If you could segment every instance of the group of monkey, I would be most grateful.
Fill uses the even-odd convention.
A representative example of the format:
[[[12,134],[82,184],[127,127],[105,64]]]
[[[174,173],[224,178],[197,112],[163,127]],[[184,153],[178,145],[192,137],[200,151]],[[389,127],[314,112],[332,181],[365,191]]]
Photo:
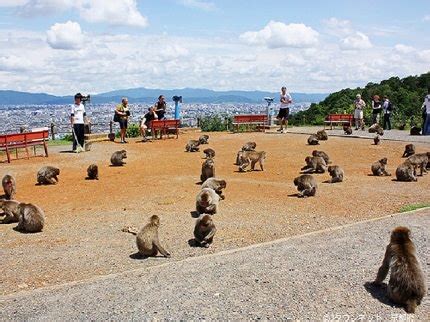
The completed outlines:
[[[410,230],[405,227],[397,227],[392,231],[390,243],[387,247],[383,262],[378,271],[374,284],[379,286],[386,277],[390,268],[391,272],[387,290],[389,298],[394,302],[404,307],[407,312],[413,313],[426,293],[427,288],[424,274],[417,257],[415,247],[410,238]],[[196,246],[209,247],[217,231],[212,216],[217,213],[220,200],[224,200],[223,190],[227,186],[226,181],[215,178],[215,151],[210,148],[203,150],[206,157],[201,169],[201,188],[196,198],[196,212],[199,216],[196,221],[194,229],[194,241]],[[1,223],[19,222],[14,229],[23,232],[39,232],[43,229],[45,218],[43,210],[34,204],[17,202],[14,198],[16,191],[16,182],[13,176],[5,175],[2,180],[2,184],[5,194],[0,201],[0,207],[3,211],[4,218]],[[334,183],[343,181],[344,172],[342,168],[336,165],[327,165],[331,163],[328,155],[323,151],[314,150],[311,155],[305,158],[306,165],[302,168],[302,174],[294,179],[294,184],[297,188],[299,197],[315,196],[317,186],[316,180],[310,173],[323,173],[327,170],[332,178],[327,182]],[[158,230],[160,226],[160,218],[156,215],[152,215],[149,223],[139,230],[133,227],[125,227],[121,230],[136,235],[136,243],[139,255],[144,257],[155,256],[159,253],[166,257],[170,257],[170,253],[161,246],[158,235]],[[409,158],[396,169],[396,176],[398,181],[416,181],[416,169],[420,168],[422,176],[429,164],[430,152],[416,154],[414,144],[407,144],[403,156]],[[252,171],[258,162],[263,172],[266,152],[256,150],[257,143],[247,141],[237,153],[236,162],[240,172],[244,172],[250,164]],[[37,184],[58,184],[59,169],[51,166],[46,166],[37,171]],[[208,144],[209,135],[203,135],[197,140],[189,140],[185,148],[186,152],[197,152],[201,144]],[[387,157],[371,165],[372,174],[376,176],[391,175],[386,171]],[[127,151],[121,150],[113,153],[110,160],[112,166],[123,166],[127,157]],[[308,138],[308,145],[320,144],[318,141],[328,139],[327,133],[322,129]],[[98,179],[98,168],[96,164],[91,164],[87,170],[87,179]]]

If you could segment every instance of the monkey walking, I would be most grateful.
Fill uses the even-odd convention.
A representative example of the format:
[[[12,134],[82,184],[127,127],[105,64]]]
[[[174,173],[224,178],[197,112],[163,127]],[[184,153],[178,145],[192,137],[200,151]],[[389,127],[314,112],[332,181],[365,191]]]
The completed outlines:
[[[420,174],[422,177],[424,173],[428,173],[426,169],[429,162],[430,155],[430,151],[426,153],[421,153],[415,154],[407,158],[407,161],[411,163],[414,167],[414,175],[416,175],[416,169],[419,168],[420,170]]]
[[[211,215],[206,214],[201,216],[197,219],[195,226],[194,231],[195,242],[200,246],[203,247],[208,248],[213,241],[214,236],[217,230],[214,223]]]
[[[391,234],[390,242],[387,247],[382,264],[379,269],[374,284],[380,285],[386,277],[391,268],[387,291],[388,296],[393,302],[403,306],[407,313],[415,313],[416,308],[421,302],[427,290],[425,276],[423,272],[417,256],[415,246],[410,237],[410,230],[406,227],[399,226],[394,229]]]
[[[266,157],[266,152],[262,151],[258,152],[253,150],[254,151],[242,151],[239,158],[239,171],[244,172],[248,165],[251,165],[251,171],[253,171],[257,162],[260,164],[261,171],[264,171],[264,164]]]
[[[8,200],[13,200],[15,196],[16,192],[16,182],[15,178],[11,175],[5,175],[2,180],[2,186],[4,191],[5,197]]]

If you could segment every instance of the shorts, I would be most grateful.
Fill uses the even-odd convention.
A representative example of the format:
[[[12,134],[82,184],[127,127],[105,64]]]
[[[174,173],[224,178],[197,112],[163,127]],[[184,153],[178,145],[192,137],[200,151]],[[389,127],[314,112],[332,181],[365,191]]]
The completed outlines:
[[[128,125],[128,119],[126,118],[120,118],[119,122],[120,128],[121,129],[127,129]]]
[[[289,116],[289,108],[281,108],[280,107],[279,112],[277,116],[278,119],[284,119],[288,120]]]
[[[359,109],[355,109],[354,114],[354,118],[357,119],[363,119],[363,111]]]

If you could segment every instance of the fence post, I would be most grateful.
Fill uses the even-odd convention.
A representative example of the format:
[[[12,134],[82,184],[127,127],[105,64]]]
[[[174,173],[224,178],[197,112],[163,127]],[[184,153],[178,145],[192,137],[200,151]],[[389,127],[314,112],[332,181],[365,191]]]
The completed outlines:
[[[55,140],[55,134],[54,129],[55,131],[55,125],[52,121],[50,126],[51,128],[51,136],[52,140]]]

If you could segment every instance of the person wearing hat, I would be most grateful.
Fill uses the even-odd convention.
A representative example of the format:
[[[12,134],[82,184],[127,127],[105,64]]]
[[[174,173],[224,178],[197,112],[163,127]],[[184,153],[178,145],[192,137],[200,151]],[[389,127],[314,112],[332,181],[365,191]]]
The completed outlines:
[[[384,130],[391,130],[391,119],[390,121],[392,111],[393,109],[392,104],[389,100],[387,96],[384,96],[383,98],[383,102],[382,106],[384,117],[383,122],[383,126]]]
[[[119,118],[120,132],[120,137],[121,143],[126,143],[128,142],[124,139],[126,138],[126,133],[128,125],[128,118],[130,114],[130,112],[128,106],[128,99],[125,97],[123,97],[120,104],[117,105],[115,111]]]
[[[355,109],[354,112],[355,126],[356,126],[355,130],[358,130],[358,128],[362,128],[360,129],[364,130],[363,111],[366,105],[364,101],[361,99],[361,95],[357,93],[356,98],[354,101],[354,105]]]
[[[280,123],[280,129],[277,131],[285,134],[288,126],[289,110],[289,106],[292,102],[292,98],[290,94],[287,91],[286,87],[284,85],[281,89],[280,100],[280,108],[277,117]],[[285,125],[285,130],[284,128]]]
[[[375,124],[379,124],[380,116],[381,110],[382,112],[382,107],[381,103],[380,98],[378,95],[374,95],[372,99],[372,125]]]
[[[71,105],[71,115],[70,119],[73,130],[73,151],[76,152],[78,142],[81,147],[85,146],[84,145],[84,127],[86,115],[85,107],[81,101],[82,97],[82,93],[77,93],[74,97],[74,104]]]

